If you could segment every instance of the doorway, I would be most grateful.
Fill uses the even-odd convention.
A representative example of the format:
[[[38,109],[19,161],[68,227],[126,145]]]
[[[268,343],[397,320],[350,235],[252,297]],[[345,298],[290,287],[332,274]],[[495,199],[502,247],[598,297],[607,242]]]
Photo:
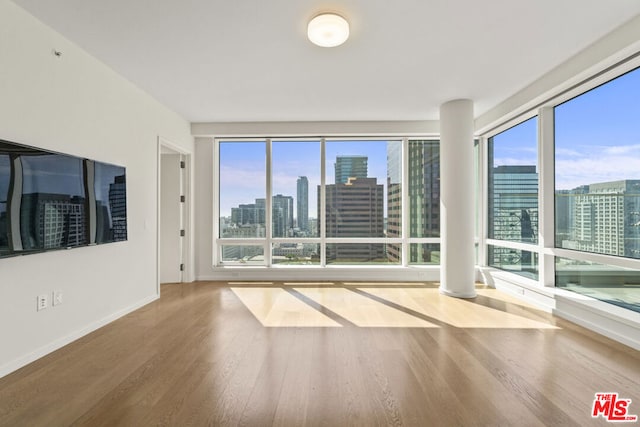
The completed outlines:
[[[188,282],[186,269],[188,254],[188,194],[189,189],[188,182],[188,164],[189,156],[181,152],[169,143],[160,138],[159,143],[159,155],[158,166],[159,170],[158,213],[158,284]]]

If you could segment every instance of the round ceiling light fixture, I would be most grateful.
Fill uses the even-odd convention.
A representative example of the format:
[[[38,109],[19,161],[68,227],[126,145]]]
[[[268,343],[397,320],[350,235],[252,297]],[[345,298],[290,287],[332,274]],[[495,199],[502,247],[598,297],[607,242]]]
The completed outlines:
[[[343,17],[334,13],[323,13],[313,18],[308,25],[308,37],[311,42],[322,47],[334,47],[342,44],[349,38],[349,24]]]

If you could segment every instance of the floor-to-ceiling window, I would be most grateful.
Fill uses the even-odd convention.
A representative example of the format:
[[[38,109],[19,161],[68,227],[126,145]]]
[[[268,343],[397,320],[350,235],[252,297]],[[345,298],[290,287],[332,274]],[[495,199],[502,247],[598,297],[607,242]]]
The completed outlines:
[[[566,256],[556,257],[555,267],[556,285],[567,289],[640,312],[640,271],[618,263],[608,262],[606,257],[586,258],[582,253],[593,253],[622,258],[640,259],[640,69],[636,69],[561,104],[555,107],[555,247],[565,249]]]
[[[408,201],[409,219],[408,230],[410,238],[438,238],[440,234],[440,167],[439,140],[409,140],[408,145]],[[440,243],[410,243],[409,250],[409,264],[416,265],[431,265],[440,263]]]
[[[264,263],[264,245],[266,234],[266,190],[265,186],[266,166],[266,141],[254,141],[223,142],[219,143],[218,203],[219,213],[218,217],[219,233],[220,242],[218,247],[220,251],[218,260],[219,264],[238,263],[260,265]]]
[[[353,264],[394,264],[398,265],[402,263],[402,251],[401,242],[393,239],[402,238],[402,190],[401,181],[402,159],[402,140],[334,140],[330,139],[326,141],[325,156],[325,207],[323,212],[319,209],[316,215],[320,219],[324,214],[326,243],[326,263],[330,265]]]
[[[214,262],[215,266],[320,266],[439,265],[440,202],[439,169],[439,141],[434,139],[388,138],[274,138],[255,140],[226,139],[215,142],[218,171],[214,198],[217,208]]]
[[[527,120],[488,138],[488,161],[487,168],[488,180],[487,223],[488,227],[487,236],[491,243],[487,249],[488,265],[532,278],[538,278],[538,257],[534,246],[538,241],[538,188],[539,184],[537,151],[537,116]]]
[[[299,140],[276,140],[272,140],[271,151],[271,237],[271,263],[281,265],[318,265],[320,261],[320,229],[316,214],[317,208],[317,189],[321,183],[321,144],[319,139]]]
[[[615,67],[607,72],[612,77],[597,76],[557,94],[530,111],[484,135],[486,147],[486,237],[485,241],[486,265],[538,281],[539,286],[561,288],[635,311],[640,311],[640,97],[640,68],[632,70],[627,63],[617,75]],[[529,285],[533,282],[519,282]]]

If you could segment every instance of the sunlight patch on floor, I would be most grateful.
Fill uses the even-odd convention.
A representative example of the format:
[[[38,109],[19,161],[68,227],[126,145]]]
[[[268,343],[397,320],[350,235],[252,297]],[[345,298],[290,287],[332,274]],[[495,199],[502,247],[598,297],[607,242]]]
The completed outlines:
[[[325,282],[326,281],[312,282],[308,282],[304,281],[306,282],[283,282],[282,284],[285,286],[310,286],[308,285],[315,286],[332,286],[337,284],[334,282],[329,281]]]
[[[558,329],[555,326],[494,308],[489,307],[467,300],[450,297],[440,294],[438,289],[417,289],[407,288],[403,289],[373,288],[360,288],[360,290],[438,321],[460,328],[501,328],[506,329],[510,328],[525,329]],[[492,298],[484,290],[478,294]]]
[[[343,326],[300,300],[282,288],[264,287],[257,287],[243,288],[232,287],[231,289],[240,300],[264,327],[340,327]]]
[[[438,285],[430,282],[428,283],[424,283],[415,282],[417,283],[405,282],[340,282],[341,285],[351,287],[412,287],[419,286],[425,288],[437,288]]]
[[[295,290],[306,297],[323,306],[354,324],[361,327],[399,327],[432,328],[439,326],[425,320],[384,304],[345,288],[296,288]],[[399,292],[397,288],[392,292]]]
[[[350,323],[360,327],[413,328],[436,328],[445,325],[461,328],[528,329],[559,329],[541,316],[536,320],[536,308],[496,289],[477,288],[478,299],[460,299],[442,295],[436,286],[411,287],[405,283],[404,289],[399,282],[389,286],[370,286],[366,283],[338,283],[322,282],[321,288],[317,282],[296,282],[296,286],[286,286],[294,282],[273,286],[265,286],[269,282],[233,282],[239,286],[231,288],[233,292],[264,327],[337,327],[346,326]]]

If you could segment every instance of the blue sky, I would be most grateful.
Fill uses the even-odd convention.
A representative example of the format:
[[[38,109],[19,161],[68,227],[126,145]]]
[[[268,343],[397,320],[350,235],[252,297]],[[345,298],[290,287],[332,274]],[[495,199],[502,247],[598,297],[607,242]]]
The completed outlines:
[[[626,179],[640,179],[640,69],[637,69],[560,105],[555,108],[555,135],[556,189],[571,189],[587,184]],[[504,132],[495,136],[494,165],[537,165],[537,119],[533,118]]]
[[[640,179],[640,69],[636,69],[608,83],[556,107],[555,129],[556,135],[556,189],[572,189],[579,185],[625,179]]]
[[[265,142],[225,143],[220,143],[220,161],[221,177],[220,209],[222,217],[230,215],[230,209],[241,203],[252,203],[257,198],[265,198]],[[297,198],[297,180],[299,176],[307,176],[309,183],[309,217],[317,217],[317,187],[320,183],[320,140],[281,141],[273,140],[272,145],[272,194],[281,194]],[[345,141],[331,140],[326,142],[326,184],[334,184],[334,165],[337,155],[364,155],[368,157],[368,176],[378,178],[378,184],[386,184],[387,168],[387,141]]]
[[[255,198],[265,198],[265,178],[266,174],[265,161],[265,142],[260,142],[220,143],[220,211],[222,216],[229,216],[231,207],[236,206],[240,203],[244,204],[253,203]]]
[[[530,119],[494,136],[493,138],[494,148],[494,153],[493,166],[514,165],[537,165],[537,116]]]

